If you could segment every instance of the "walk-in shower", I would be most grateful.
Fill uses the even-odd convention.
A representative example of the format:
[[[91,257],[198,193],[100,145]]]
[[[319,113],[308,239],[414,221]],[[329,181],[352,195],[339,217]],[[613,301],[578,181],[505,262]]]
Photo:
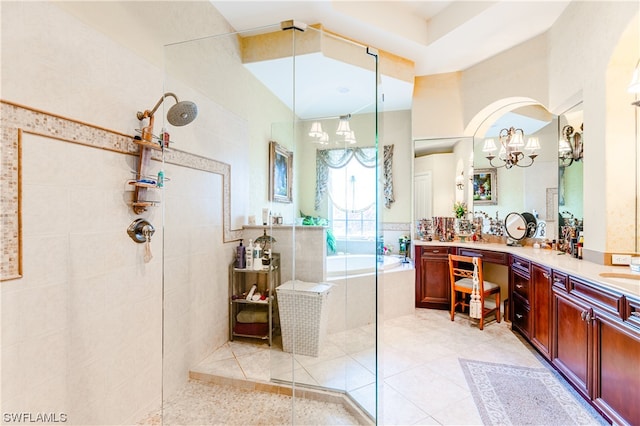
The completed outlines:
[[[180,150],[196,153],[203,151],[200,141],[214,142],[217,151],[206,154],[230,165],[230,173],[220,176],[230,182],[229,203],[205,205],[213,215],[219,215],[234,235],[248,243],[265,233],[277,238],[272,250],[280,255],[279,282],[301,281],[318,283],[328,280],[325,264],[327,251],[326,228],[295,224],[302,211],[342,225],[343,238],[349,239],[355,219],[341,216],[326,193],[316,205],[318,150],[340,151],[355,147],[371,148],[373,179],[377,181],[378,122],[380,113],[378,59],[376,50],[333,35],[313,26],[275,25],[254,30],[225,34],[172,44],[165,47],[165,90],[197,98],[200,115],[207,118],[192,127],[199,137],[181,145]],[[333,330],[317,357],[282,351],[277,298],[274,313],[274,336],[269,358],[257,360],[255,367],[268,370],[270,384],[334,392],[350,400],[372,419],[377,417],[377,383],[378,289],[383,278],[374,268],[367,277],[367,298],[354,297],[346,285],[339,285],[330,295]],[[216,252],[203,253],[202,261],[213,265],[207,285],[216,289],[184,288],[176,280],[185,272],[179,254],[170,246],[184,242],[182,211],[167,207],[165,213],[164,300],[164,393],[168,396],[178,388],[180,377],[213,352],[229,342],[229,330],[230,300],[228,274],[237,240],[225,241]],[[270,199],[268,181],[273,177],[269,157],[269,142],[273,140],[293,154],[292,172],[286,176],[292,180],[292,201],[288,202]],[[170,306],[175,298],[183,298],[184,291],[203,295],[198,301],[209,306],[203,315],[183,321],[181,311]],[[368,189],[373,203],[368,218],[373,239],[377,240],[380,228],[380,189],[374,184]],[[322,143],[308,136],[313,121],[321,121],[328,134]],[[261,218],[263,209],[282,220],[282,224],[250,225],[251,218]],[[258,338],[234,338],[233,344],[252,344],[264,347],[269,342]],[[349,115],[350,135],[338,134],[339,117]],[[186,353],[173,347],[178,342],[191,346],[194,350]],[[193,172],[209,180],[212,170]],[[348,188],[349,178],[343,182],[333,182],[334,186]],[[166,197],[171,197],[175,188],[165,188]],[[211,237],[221,239],[213,224]],[[291,422],[296,422],[294,397]],[[371,245],[370,256],[376,256],[375,245]],[[205,266],[193,264],[189,268],[201,269]],[[357,345],[353,339],[354,332],[359,334]],[[175,176],[181,170],[170,170]],[[295,339],[310,338],[298,335]]]

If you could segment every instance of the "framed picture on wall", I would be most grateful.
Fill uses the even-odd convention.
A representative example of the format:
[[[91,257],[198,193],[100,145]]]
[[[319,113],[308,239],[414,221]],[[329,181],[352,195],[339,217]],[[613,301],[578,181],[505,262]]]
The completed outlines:
[[[269,148],[269,168],[270,172],[269,187],[269,193],[270,201],[285,203],[292,203],[292,183],[293,153],[274,141],[270,141]]]
[[[478,169],[474,170],[473,179],[473,201],[474,205],[496,205],[498,198],[497,175],[497,168],[488,168],[486,169]]]

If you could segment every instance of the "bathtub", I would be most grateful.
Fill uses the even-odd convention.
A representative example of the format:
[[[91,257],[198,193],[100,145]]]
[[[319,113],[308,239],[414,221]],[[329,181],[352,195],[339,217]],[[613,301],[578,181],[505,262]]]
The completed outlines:
[[[339,255],[327,256],[326,261],[326,274],[327,278],[367,274],[373,273],[376,269],[381,270],[390,270],[400,266],[403,258],[392,256],[381,256],[383,262],[377,262],[377,255],[369,254],[350,254],[348,255]]]
[[[394,256],[382,256],[383,262],[378,263],[375,255],[353,254],[355,255],[344,255],[326,256],[326,281],[334,285],[328,297],[329,311],[328,333],[335,333],[375,324],[376,312],[383,314],[384,319],[389,319],[404,315],[413,314],[415,309],[415,270],[412,263],[402,263],[403,258]]]

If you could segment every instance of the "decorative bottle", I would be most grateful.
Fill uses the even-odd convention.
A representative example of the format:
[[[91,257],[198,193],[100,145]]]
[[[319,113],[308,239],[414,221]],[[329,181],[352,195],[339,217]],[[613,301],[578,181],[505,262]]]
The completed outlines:
[[[255,243],[253,247],[253,270],[261,270],[263,269],[262,260],[262,248],[259,244]]]

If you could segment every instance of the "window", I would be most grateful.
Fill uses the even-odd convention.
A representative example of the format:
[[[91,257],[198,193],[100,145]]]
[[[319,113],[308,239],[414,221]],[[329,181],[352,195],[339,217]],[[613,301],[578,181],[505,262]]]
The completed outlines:
[[[329,169],[328,182],[329,208],[329,218],[334,234],[337,238],[352,237],[370,238],[376,236],[376,167],[364,167],[354,156],[343,167]]]

